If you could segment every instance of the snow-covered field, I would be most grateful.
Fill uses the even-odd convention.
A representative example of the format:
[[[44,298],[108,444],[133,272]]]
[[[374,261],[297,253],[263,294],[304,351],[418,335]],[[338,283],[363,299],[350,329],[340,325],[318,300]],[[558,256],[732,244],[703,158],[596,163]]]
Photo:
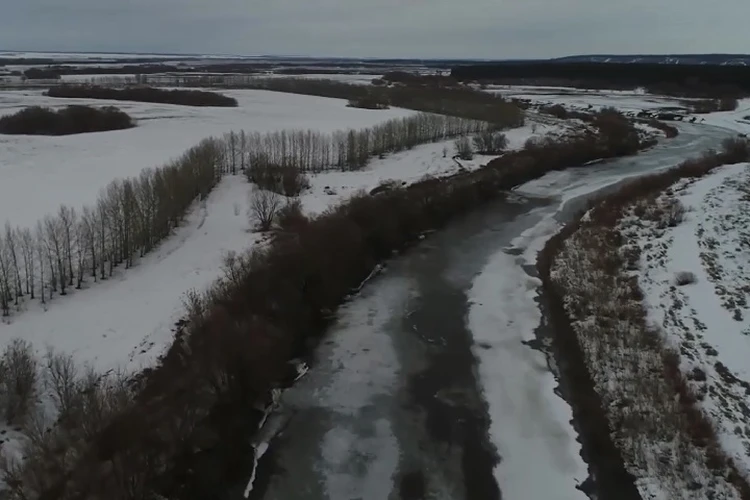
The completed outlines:
[[[28,136],[0,136],[0,223],[10,220],[12,224],[26,227],[31,226],[46,215],[57,211],[61,204],[77,207],[94,202],[100,189],[116,178],[135,176],[144,168],[159,166],[176,157],[206,137],[242,130],[263,132],[285,129],[310,129],[325,132],[341,129],[369,127],[391,118],[410,115],[414,112],[399,109],[371,110],[348,108],[343,100],[252,90],[237,90],[224,92],[238,100],[238,108],[207,108],[117,101],[49,98],[36,91],[13,91],[0,93],[0,116],[13,113],[24,107],[36,105],[59,107],[73,103],[99,106],[116,105],[138,120],[138,127],[126,130],[56,137]]]
[[[360,190],[368,192],[383,182],[394,180],[400,182],[410,183],[420,180],[426,176],[439,177],[457,173],[460,169],[475,170],[485,165],[497,156],[475,155],[474,160],[454,160],[455,148],[453,139],[441,142],[417,146],[413,149],[391,155],[383,159],[375,159],[365,168],[359,171],[335,172],[327,172],[310,176],[311,188],[301,195],[301,200],[305,211],[312,214],[319,213],[331,205],[343,201]],[[530,115],[527,119],[527,124],[504,132],[508,141],[507,149],[512,150],[521,149],[529,138],[550,137],[559,137],[572,130],[575,126],[568,122],[552,120],[547,117]]]
[[[672,345],[681,355],[681,367],[696,394],[700,395],[702,409],[710,418],[718,432],[721,444],[746,476],[750,475],[750,367],[750,251],[750,163],[723,167],[703,179],[680,182],[654,203],[665,206],[678,202],[686,209],[684,220],[674,227],[659,228],[654,224],[631,221],[621,230],[637,241],[642,251],[639,280],[649,312],[649,318],[667,337]]]
[[[737,109],[733,111],[721,112],[717,112],[704,115],[696,115],[704,119],[704,123],[712,125],[737,131],[739,133],[750,134],[750,98],[739,100]]]
[[[224,255],[229,251],[240,252],[248,248],[261,237],[250,230],[251,223],[246,213],[250,185],[242,176],[226,176],[203,203],[197,203],[180,228],[154,251],[138,261],[132,269],[119,271],[111,278],[64,297],[56,296],[44,308],[36,301],[30,302],[29,310],[12,315],[9,323],[0,323],[0,346],[15,338],[21,338],[30,342],[41,355],[51,345],[56,351],[72,354],[80,361],[90,363],[101,371],[120,367],[129,372],[151,366],[172,340],[175,323],[184,315],[183,294],[191,289],[204,290],[220,275]]]
[[[574,109],[586,109],[597,110],[603,107],[614,107],[624,112],[637,112],[643,110],[652,110],[665,107],[681,107],[679,100],[675,98],[654,95],[639,91],[623,91],[597,90],[549,87],[513,86],[487,86],[486,91],[499,94],[506,98],[527,99],[535,103],[548,105],[555,104],[561,104]]]

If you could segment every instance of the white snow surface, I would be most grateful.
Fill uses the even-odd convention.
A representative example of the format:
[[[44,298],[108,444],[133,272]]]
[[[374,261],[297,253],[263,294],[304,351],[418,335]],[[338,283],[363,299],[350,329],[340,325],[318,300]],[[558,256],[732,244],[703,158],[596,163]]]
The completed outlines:
[[[311,188],[300,196],[305,212],[312,214],[319,214],[329,207],[344,201],[360,190],[368,192],[383,182],[392,181],[409,184],[427,177],[440,177],[452,175],[463,169],[470,170],[479,169],[498,156],[476,155],[473,160],[452,159],[455,153],[454,139],[436,143],[421,145],[409,150],[390,155],[383,159],[374,159],[363,170],[342,172],[334,171],[309,176]],[[545,119],[543,123],[531,115],[524,126],[504,131],[508,142],[507,150],[520,150],[529,138],[562,135],[571,129],[570,123]]]
[[[474,354],[479,361],[479,375],[491,418],[489,434],[503,460],[495,468],[495,477],[504,497],[511,500],[531,498],[582,499],[588,498],[578,487],[588,476],[587,466],[581,457],[577,434],[571,425],[572,411],[568,403],[554,393],[557,383],[543,353],[530,347],[527,342],[535,339],[534,331],[541,323],[541,313],[536,302],[540,280],[525,273],[521,266],[529,262],[557,226],[548,217],[513,241],[513,249],[522,253],[516,257],[503,250],[494,255],[476,278],[469,293],[470,303],[468,325],[475,342]],[[531,465],[535,473],[528,474]]]
[[[677,199],[687,210],[684,221],[676,226],[660,230],[648,224],[627,224],[622,231],[636,239],[643,252],[639,280],[651,321],[663,331],[672,345],[681,353],[681,367],[695,393],[705,395],[700,404],[715,426],[722,446],[734,460],[741,472],[750,478],[750,417],[745,410],[750,403],[750,307],[750,189],[750,163],[724,166],[702,179],[683,181],[661,196],[660,202]],[[678,273],[694,273],[694,282],[680,286],[677,282]],[[705,381],[695,375],[704,372]]]
[[[704,123],[733,130],[745,134],[750,134],[750,98],[746,98],[739,100],[737,109],[733,111],[709,113],[711,114],[696,115],[699,120],[703,119]]]
[[[37,300],[30,302],[30,310],[12,315],[9,323],[0,323],[0,346],[15,338],[26,339],[42,355],[49,345],[57,351],[72,354],[81,362],[88,362],[101,371],[120,368],[129,372],[152,366],[172,340],[174,323],[184,315],[183,294],[191,289],[204,290],[220,275],[223,256],[229,251],[241,252],[259,240],[259,235],[250,231],[250,222],[246,214],[247,199],[250,186],[243,176],[226,176],[203,203],[197,203],[180,228],[154,251],[138,261],[132,269],[118,271],[111,279],[89,285],[89,289],[74,291],[66,297],[55,296],[44,311]]]
[[[487,86],[487,91],[499,94],[507,98],[528,99],[535,103],[547,105],[560,104],[576,109],[585,109],[598,110],[604,107],[614,107],[624,112],[637,112],[643,110],[652,110],[664,107],[680,107],[681,105],[677,98],[647,94],[641,91],[617,91],[594,89],[583,89],[556,87],[513,86]]]
[[[346,107],[346,101],[341,100],[255,90],[235,90],[221,92],[238,100],[239,106],[235,108],[203,107],[102,100],[49,98],[36,91],[10,91],[0,93],[0,116],[14,113],[27,106],[39,105],[57,108],[72,104],[84,104],[96,106],[114,105],[138,119],[138,125],[133,129],[56,137],[0,135],[0,225],[9,219],[13,225],[29,227],[64,204],[77,208],[95,201],[100,189],[116,178],[135,176],[144,168],[160,166],[181,154],[204,138],[241,130],[266,132],[284,129],[311,129],[326,133],[340,129],[369,127],[392,118],[413,115],[412,111],[395,108],[387,110],[368,110]]]

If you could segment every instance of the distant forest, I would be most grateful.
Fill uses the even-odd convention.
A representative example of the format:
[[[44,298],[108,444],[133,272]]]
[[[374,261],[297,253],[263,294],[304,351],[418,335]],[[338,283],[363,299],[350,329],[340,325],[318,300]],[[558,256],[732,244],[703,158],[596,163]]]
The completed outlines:
[[[469,80],[502,84],[526,84],[571,86],[589,88],[629,89],[643,87],[651,92],[682,97],[742,97],[750,95],[750,67],[738,65],[709,65],[614,63],[585,63],[530,62],[510,64],[497,63],[456,66],[450,75],[459,80],[465,81]]]
[[[175,104],[179,105],[196,106],[238,107],[236,99],[220,94],[212,92],[195,90],[169,90],[147,87],[139,87],[119,89],[90,85],[62,85],[48,89],[46,96],[60,98],[77,98],[98,99]]]

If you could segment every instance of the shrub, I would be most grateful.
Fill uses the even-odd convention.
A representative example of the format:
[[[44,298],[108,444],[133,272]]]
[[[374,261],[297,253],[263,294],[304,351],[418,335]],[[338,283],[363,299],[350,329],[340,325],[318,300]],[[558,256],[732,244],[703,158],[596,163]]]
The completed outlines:
[[[278,210],[276,220],[281,230],[288,231],[298,231],[309,222],[308,218],[304,215],[301,203],[299,199],[295,199],[287,202],[286,205]]]
[[[695,283],[698,279],[694,273],[687,271],[682,271],[675,274],[675,285],[682,286]]]
[[[266,231],[270,230],[278,212],[282,206],[282,197],[277,193],[259,188],[254,188],[250,196],[250,206],[251,214],[261,231]]]
[[[564,106],[560,104],[550,106],[543,106],[538,110],[541,112],[560,119],[566,119],[570,116],[567,110]]]
[[[366,109],[377,110],[389,109],[389,104],[380,97],[372,96],[366,96],[361,98],[353,99],[348,100],[348,106],[350,107]]]
[[[503,152],[507,146],[507,139],[505,135],[499,132],[490,130],[480,133],[473,138],[474,149],[481,154],[497,154]]]
[[[194,106],[238,107],[236,99],[212,92],[193,90],[167,90],[148,87],[138,87],[119,89],[90,85],[62,85],[48,89],[47,96],[58,98],[77,98],[100,99],[172,104]]]
[[[135,123],[129,115],[115,107],[109,107],[95,108],[87,106],[74,105],[57,111],[47,108],[37,106],[26,108],[12,115],[0,117],[0,134],[63,135],[124,129],[134,127]]]
[[[471,142],[468,137],[461,137],[456,140],[454,144],[457,156],[463,160],[473,160],[474,153]]]
[[[63,354],[55,353],[51,350],[47,352],[46,361],[46,379],[48,387],[52,390],[57,408],[62,418],[67,417],[73,409],[74,403],[78,389],[77,384],[78,371],[72,356]]]
[[[309,179],[296,166],[287,166],[280,169],[282,194],[288,197],[294,197],[299,196],[302,192],[310,187]]]
[[[30,343],[16,338],[5,349],[2,360],[2,387],[5,400],[5,417],[8,422],[15,423],[21,423],[25,420],[36,392],[37,378],[37,363]]]
[[[745,138],[735,137],[737,138],[728,138],[722,142],[722,153],[724,157],[724,161],[727,163],[737,163],[747,161],[748,157],[750,157],[750,142]]]
[[[263,154],[258,154],[252,159],[250,168],[246,170],[248,179],[262,189],[270,191],[289,197],[294,197],[298,196],[306,189],[310,187],[309,179],[295,166],[290,161],[288,165],[272,163],[268,160],[268,156]]]

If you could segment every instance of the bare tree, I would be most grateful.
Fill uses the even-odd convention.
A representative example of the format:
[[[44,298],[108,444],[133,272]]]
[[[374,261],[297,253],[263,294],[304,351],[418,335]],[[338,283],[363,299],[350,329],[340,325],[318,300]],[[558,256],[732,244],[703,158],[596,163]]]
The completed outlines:
[[[224,142],[226,149],[227,166],[228,166],[232,175],[236,174],[237,161],[238,153],[238,147],[239,141],[236,133],[232,131],[224,135]]]
[[[238,150],[240,158],[240,167],[241,171],[245,171],[247,165],[248,147],[248,139],[245,131],[242,129],[239,135],[238,146]]]
[[[471,142],[468,137],[460,137],[455,141],[455,145],[456,153],[459,158],[463,160],[473,160],[473,150]]]
[[[12,299],[11,284],[11,278],[10,265],[7,248],[7,243],[0,235],[0,308],[4,317],[10,315],[10,303]]]
[[[20,245],[24,263],[25,277],[26,293],[29,294],[31,299],[35,299],[35,242],[30,228],[26,228],[20,231]]]
[[[22,285],[17,248],[16,233],[11,227],[10,223],[6,221],[5,230],[5,241],[6,251],[9,258],[10,270],[12,274],[11,279],[13,283],[14,289],[13,297],[14,303],[17,306],[22,295]]]
[[[41,222],[38,221],[35,236],[35,246],[37,254],[37,258],[39,263],[39,274],[40,278],[39,280],[41,299],[42,304],[46,304],[45,293],[45,265],[46,267],[45,256],[47,253],[47,247],[44,234],[45,234]]]
[[[261,231],[267,231],[271,229],[277,213],[279,209],[283,206],[282,197],[275,192],[254,188],[250,196],[250,204],[251,216],[253,216]]]
[[[5,418],[12,423],[20,423],[24,421],[36,391],[37,373],[37,363],[31,346],[28,342],[15,338],[5,349],[2,360],[3,368],[2,386],[5,398]]]
[[[97,278],[98,258],[97,229],[98,231],[97,211],[89,207],[84,207],[81,221],[83,233],[83,244],[89,255],[89,263],[91,267],[91,276],[96,282]]]
[[[47,382],[53,392],[58,411],[60,412],[61,418],[65,419],[70,413],[73,407],[78,390],[77,383],[78,371],[72,356],[59,353],[55,353],[53,349],[49,348],[45,358],[46,366],[46,376]]]
[[[73,245],[74,233],[77,217],[75,209],[62,205],[58,212],[58,217],[62,239],[64,259],[67,264],[67,273],[62,270],[60,278],[63,282],[67,279],[68,285],[72,287],[74,282],[73,255]]]
[[[76,288],[81,289],[83,283],[86,266],[86,259],[87,247],[86,242],[88,239],[88,227],[82,219],[76,225],[74,229],[75,233],[76,272]]]
[[[48,250],[47,253],[50,263],[52,291],[56,291],[56,284],[60,284],[60,291],[61,295],[66,295],[65,262],[64,238],[63,231],[60,219],[50,216],[45,217],[46,242]]]

